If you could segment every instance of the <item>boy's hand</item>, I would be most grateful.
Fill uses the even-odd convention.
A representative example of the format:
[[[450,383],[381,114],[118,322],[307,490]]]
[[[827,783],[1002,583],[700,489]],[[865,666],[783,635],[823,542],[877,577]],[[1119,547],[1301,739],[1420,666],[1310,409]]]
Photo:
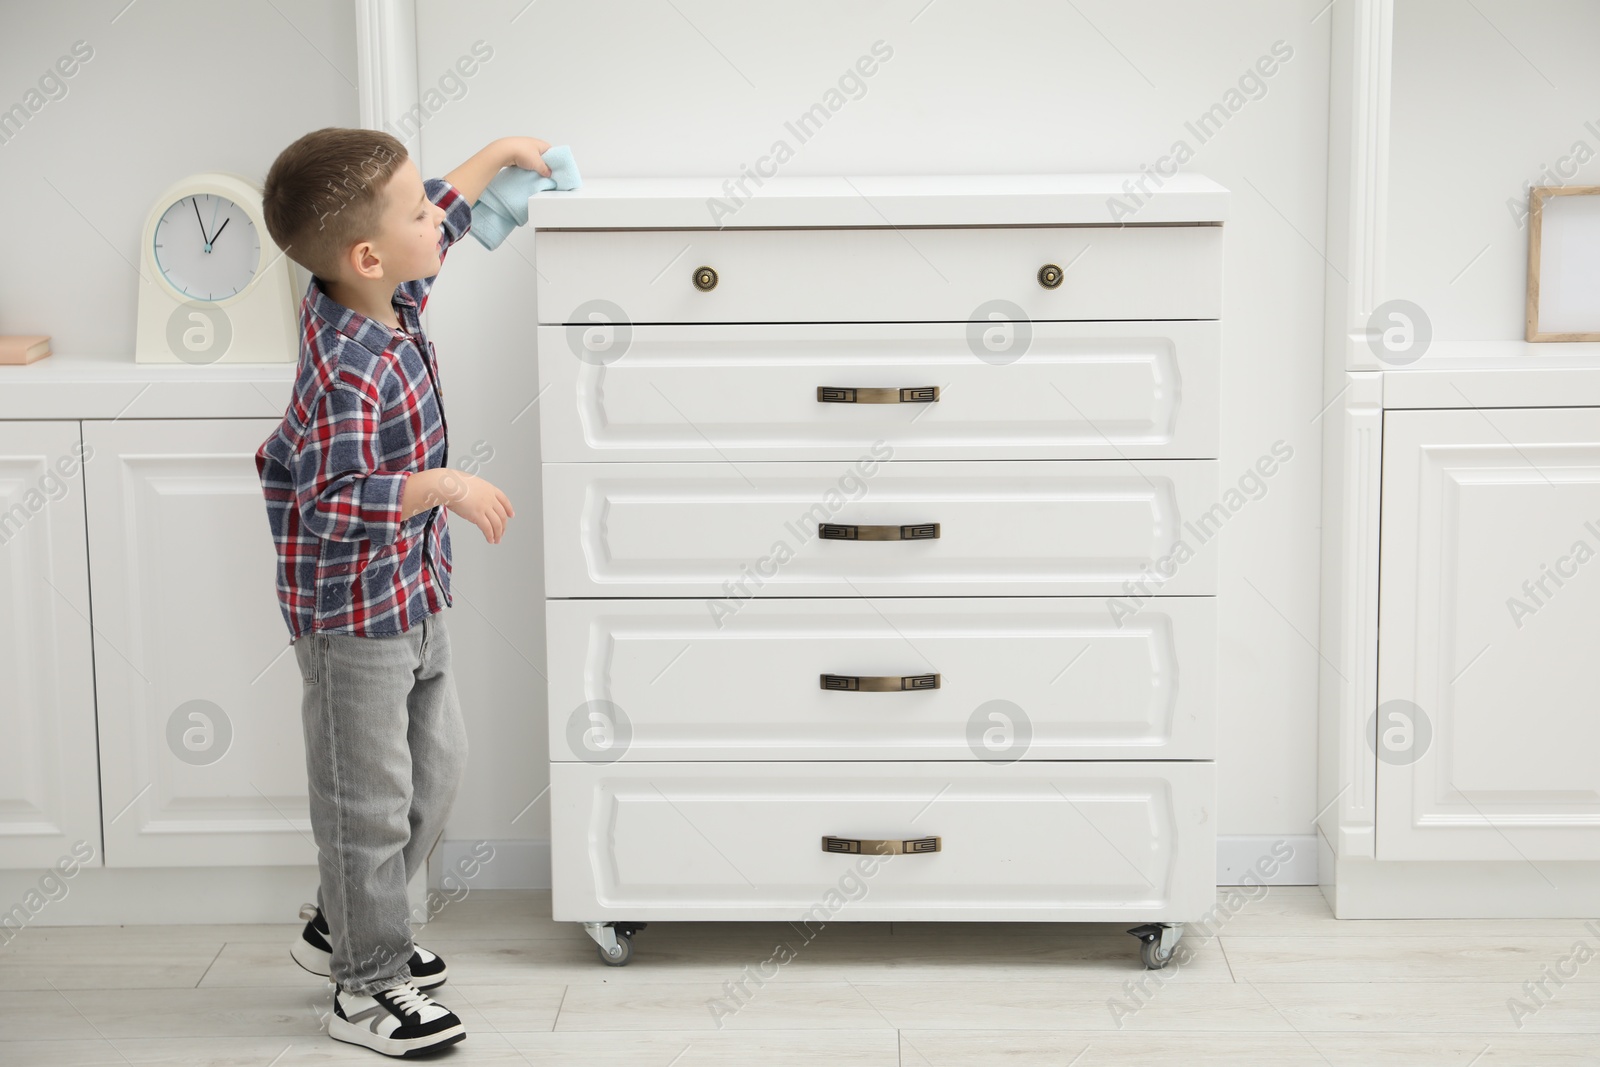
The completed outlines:
[[[452,476],[444,479],[441,487],[445,495],[447,507],[477,525],[483,532],[487,542],[493,544],[499,543],[508,520],[514,513],[509,500],[502,491],[484,479],[459,471],[451,471]]]
[[[490,181],[505,167],[514,165],[526,170],[533,170],[545,177],[551,177],[550,167],[540,156],[551,147],[548,142],[532,137],[503,137],[495,140],[446,175],[445,179],[462,193],[469,205],[476,204]]]
[[[542,176],[549,177],[551,173],[549,166],[541,158],[542,154],[550,149],[550,143],[534,137],[509,137],[504,139],[511,151],[511,164],[526,169],[538,171]]]
[[[441,504],[472,522],[482,530],[488,543],[499,544],[509,518],[515,516],[510,502],[503,492],[487,481],[462,471],[450,468],[435,468],[413,474],[408,480],[402,498],[402,516],[407,517],[417,512]]]

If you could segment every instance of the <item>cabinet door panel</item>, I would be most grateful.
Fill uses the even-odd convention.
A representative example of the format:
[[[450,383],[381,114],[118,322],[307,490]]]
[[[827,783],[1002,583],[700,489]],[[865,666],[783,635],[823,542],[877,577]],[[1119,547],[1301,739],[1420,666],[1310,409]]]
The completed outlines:
[[[310,830],[300,706],[301,681],[274,591],[275,556],[253,455],[276,423],[272,419],[86,421],[83,433],[96,452],[87,482],[107,865],[112,866],[315,864],[317,854]]]
[[[101,851],[87,560],[84,529],[84,456],[77,422],[0,422],[0,649],[0,823],[0,868],[53,868],[64,856],[81,865],[99,865]]]
[[[1600,658],[1594,653],[1600,642],[1600,408],[1391,411],[1385,415],[1381,547],[1378,728],[1369,738],[1378,751],[1377,854],[1380,859],[1600,860]]]

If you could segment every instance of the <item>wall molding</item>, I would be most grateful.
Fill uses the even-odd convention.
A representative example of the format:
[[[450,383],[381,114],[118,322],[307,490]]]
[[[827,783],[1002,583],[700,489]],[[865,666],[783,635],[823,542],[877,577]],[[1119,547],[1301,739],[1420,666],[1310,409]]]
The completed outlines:
[[[1385,257],[1394,0],[1354,0],[1331,6],[1329,168],[1322,436],[1317,828],[1342,856],[1373,857],[1376,796],[1376,756],[1363,742],[1366,716],[1377,704],[1377,582],[1384,366],[1367,343],[1369,317],[1383,299],[1383,262]]]
[[[360,125],[366,129],[390,130],[405,113],[415,106],[419,98],[415,0],[354,0],[355,10]]]
[[[1330,8],[1331,17],[1327,263],[1325,275],[1325,309],[1327,370],[1378,370],[1384,367],[1368,344],[1370,316],[1384,300],[1387,239],[1393,18],[1395,0],[1353,0]]]

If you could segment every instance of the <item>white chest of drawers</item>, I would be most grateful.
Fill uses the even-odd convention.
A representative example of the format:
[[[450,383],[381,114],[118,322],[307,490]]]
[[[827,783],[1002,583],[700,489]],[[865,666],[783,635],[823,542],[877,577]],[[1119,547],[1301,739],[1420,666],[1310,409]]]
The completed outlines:
[[[1148,197],[1129,198],[1123,174],[773,180],[717,226],[708,204],[726,194],[713,179],[601,180],[531,201],[537,246],[554,919],[584,922],[607,964],[629,962],[634,931],[649,920],[857,920],[1136,921],[1148,966],[1165,964],[1183,928],[1214,905],[1217,444],[1224,189],[1201,177],[1177,176]]]

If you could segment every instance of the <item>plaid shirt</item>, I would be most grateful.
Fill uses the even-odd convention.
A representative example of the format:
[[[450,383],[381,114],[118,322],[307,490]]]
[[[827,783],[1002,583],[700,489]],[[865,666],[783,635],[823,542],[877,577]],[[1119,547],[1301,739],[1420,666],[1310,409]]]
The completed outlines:
[[[451,548],[446,508],[440,505],[401,521],[401,502],[405,484],[413,472],[447,466],[447,435],[433,344],[423,335],[419,319],[436,276],[399,284],[391,301],[405,332],[398,332],[332,300],[314,275],[301,305],[298,369],[291,399],[283,420],[254,454],[277,554],[277,594],[292,640],[312,631],[371,636],[396,635],[450,604]],[[471,206],[448,180],[436,177],[423,183],[428,199],[446,211],[439,246],[440,256],[471,229]]]

